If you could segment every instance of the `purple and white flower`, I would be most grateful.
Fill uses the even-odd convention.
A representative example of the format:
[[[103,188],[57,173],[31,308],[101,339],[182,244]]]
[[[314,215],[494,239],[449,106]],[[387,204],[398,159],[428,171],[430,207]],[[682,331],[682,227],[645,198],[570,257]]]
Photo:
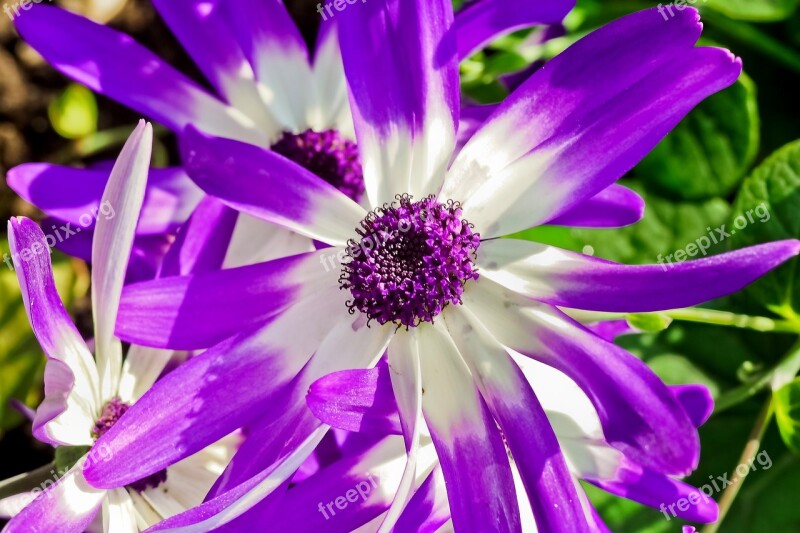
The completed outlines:
[[[126,485],[99,490],[86,482],[82,473],[91,463],[114,460],[104,448],[95,446],[96,441],[152,386],[170,360],[173,352],[132,345],[123,361],[122,346],[114,331],[121,291],[147,180],[152,144],[152,128],[142,120],[125,145],[111,172],[101,200],[115,207],[116,217],[99,220],[94,231],[92,285],[94,328],[94,357],[69,317],[56,291],[45,234],[33,221],[20,216],[9,221],[9,241],[31,326],[48,359],[45,369],[45,397],[35,414],[32,431],[37,438],[56,447],[56,455],[73,455],[74,459],[41,494],[24,493],[12,500],[23,507],[3,531],[82,531],[91,524],[102,508],[102,531],[140,531],[162,520],[199,504],[231,458],[238,437],[228,436],[159,472]]]
[[[460,531],[520,531],[521,515],[509,450],[538,528],[548,531],[591,531],[596,520],[576,484],[560,442],[535,390],[509,352],[520,354],[563,373],[583,391],[595,410],[606,448],[619,459],[614,473],[649,472],[678,477],[697,467],[700,445],[694,421],[675,396],[642,361],[572,320],[561,307],[606,312],[646,312],[694,305],[740,289],[800,252],[798,240],[775,242],[679,265],[667,272],[656,265],[626,266],[537,243],[500,237],[567,216],[590,218],[610,203],[595,200],[657,144],[699,101],[736,81],[741,62],[723,49],[695,46],[701,30],[697,10],[686,9],[666,24],[655,9],[626,16],[587,36],[536,72],[493,112],[452,161],[459,115],[458,50],[449,0],[383,0],[345,11],[340,21],[340,39],[369,205],[366,209],[328,183],[266,149],[188,129],[181,140],[187,172],[202,189],[230,207],[331,246],[316,251],[245,267],[131,285],[123,295],[117,332],[125,341],[181,349],[211,348],[162,379],[99,440],[115,454],[114,465],[99,462],[85,469],[86,481],[98,488],[121,486],[158,471],[242,426],[249,436],[203,505],[163,522],[153,530],[205,531],[241,518],[261,500],[285,497],[291,477],[329,430],[306,407],[305,394],[312,382],[333,371],[373,367],[386,351],[408,460],[381,528],[391,529],[413,499],[424,426],[429,432],[440,464],[454,527]],[[330,257],[342,258],[341,268],[323,268]],[[376,518],[386,507],[370,507]]]
[[[189,123],[208,133],[267,147],[317,174],[358,202],[364,191],[334,18],[322,23],[312,50],[308,47],[281,0],[153,0],[156,9],[214,89],[213,95],[126,35],[59,8],[39,5],[14,21],[21,36],[58,70],[80,83],[127,106],[180,134]],[[153,278],[172,235],[198,204],[203,195],[180,167],[153,170],[145,201],[132,261],[133,279]],[[98,206],[107,175],[102,171],[36,163],[18,166],[9,172],[8,183],[16,192],[54,218],[53,222],[79,224],[79,216]],[[458,15],[460,57],[465,57],[495,37],[520,28],[561,21],[574,4],[574,0],[550,0],[546,2],[515,1],[513,7],[496,0],[482,0],[471,4]],[[311,240],[241,212],[231,236],[225,266],[233,267],[314,250]],[[90,260],[92,227],[86,227],[81,235],[57,245],[69,254]]]

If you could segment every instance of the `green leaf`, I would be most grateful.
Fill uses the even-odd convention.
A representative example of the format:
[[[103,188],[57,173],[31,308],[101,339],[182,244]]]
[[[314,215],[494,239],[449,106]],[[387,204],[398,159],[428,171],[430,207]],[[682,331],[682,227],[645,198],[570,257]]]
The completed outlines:
[[[795,141],[777,151],[769,157],[745,180],[734,204],[729,228],[738,232],[730,242],[735,248],[779,240],[800,238],[800,141]],[[797,278],[799,261],[795,258],[773,271],[744,290],[743,297],[755,302],[790,320],[800,320],[800,282]]]
[[[796,379],[777,390],[774,397],[776,421],[782,437],[787,446],[796,453],[800,453],[800,377]]]
[[[96,132],[98,123],[98,108],[94,94],[84,86],[77,84],[70,84],[50,105],[48,109],[49,118],[56,132],[63,137],[70,139],[79,139]]]
[[[702,4],[733,19],[763,22],[778,21],[788,18],[797,8],[800,1],[796,0],[704,0]]]
[[[694,109],[636,168],[635,173],[649,186],[678,198],[695,200],[728,195],[742,179],[755,158],[759,143],[759,118],[753,81],[743,74],[737,83],[725,90],[708,98]]]
[[[36,405],[40,399],[42,379],[45,359],[38,343],[31,330],[21,297],[18,282],[15,272],[7,267],[7,263],[0,263],[0,433],[17,425],[23,420],[20,414],[9,406],[9,400],[15,398],[31,406]],[[60,255],[54,255],[54,274],[60,295],[67,305],[85,293],[88,287],[88,276],[86,272],[76,272],[70,260]],[[6,240],[0,240],[0,249],[8,258],[8,246]]]
[[[646,191],[638,183],[624,183],[640,193],[645,198],[646,206],[644,218],[636,224],[625,228],[613,229],[573,229],[570,234],[581,244],[581,249],[586,246],[591,246],[596,256],[628,264],[651,264],[659,261],[666,262],[667,256],[681,250],[707,236],[709,227],[714,228],[725,222],[729,216],[730,206],[726,201],[716,198],[700,202],[675,202],[669,201]],[[712,245],[707,250],[707,255],[726,251],[724,245]]]

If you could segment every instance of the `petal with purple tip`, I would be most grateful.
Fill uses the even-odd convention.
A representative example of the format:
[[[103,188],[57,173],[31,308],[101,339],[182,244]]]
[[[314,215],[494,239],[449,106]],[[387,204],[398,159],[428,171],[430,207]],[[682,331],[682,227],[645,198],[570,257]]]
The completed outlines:
[[[521,531],[519,512],[510,465],[502,438],[492,417],[475,387],[468,369],[446,329],[438,323],[417,328],[422,367],[423,399],[423,412],[447,481],[448,497],[454,525],[457,530],[474,531]]]
[[[339,32],[343,61],[350,91],[350,98],[363,167],[367,193],[373,206],[393,201],[394,195],[408,193],[421,198],[437,191],[454,146],[459,110],[459,88],[455,33],[451,30],[453,17],[451,2],[447,0],[374,0],[344,11],[341,15]]]
[[[45,375],[45,400],[37,411],[33,432],[39,439],[54,445],[91,445],[90,431],[100,407],[100,399],[98,395],[98,376],[94,361],[88,348],[69,317],[57,292],[51,266],[48,247],[41,229],[32,220],[21,218],[11,218],[8,225],[9,245],[16,269],[24,304],[33,330],[48,359]]]
[[[325,181],[291,161],[271,151],[237,141],[207,136],[189,127],[183,136],[181,145],[183,157],[187,171],[194,181],[207,193],[217,197],[227,205],[256,217],[281,225],[315,239],[334,245],[344,245],[353,235],[355,229],[367,213],[361,207]]]
[[[591,483],[613,494],[635,501],[662,511],[668,519],[676,516],[693,522],[708,523],[716,521],[719,513],[716,502],[700,490],[673,478],[644,468],[615,451],[610,455],[616,458],[612,474],[604,475],[593,472],[583,472],[582,476]],[[675,505],[680,500],[685,500],[690,505],[679,507]],[[667,508],[674,513],[671,517],[666,514]]]
[[[187,276],[177,276],[128,285],[122,295],[116,333],[124,341],[153,347],[179,349],[199,349],[211,346],[247,328],[265,323],[288,306],[324,287],[336,285],[337,272],[326,272],[321,260],[331,253],[331,248],[315,252],[248,266]]]
[[[579,309],[614,312],[648,312],[693,306],[737,291],[786,261],[800,253],[800,240],[779,241],[755,246],[719,255],[671,265],[664,263],[657,265],[623,265],[533,242],[508,239],[499,239],[481,243],[478,262],[484,276],[516,292],[553,305]]]
[[[601,421],[606,440],[643,466],[674,475],[683,475],[695,468],[699,459],[699,438],[692,421],[666,386],[641,360],[613,344],[598,337],[553,308],[518,296],[483,277],[464,294],[465,304],[502,344],[515,351],[553,367],[573,379],[594,404]]]
[[[269,110],[284,130],[301,131],[309,126],[306,116],[311,75],[307,46],[282,0],[240,0],[236,2],[220,2],[219,7],[223,9],[245,55],[251,64],[261,92],[270,105]]]
[[[591,531],[585,512],[557,440],[546,414],[522,372],[488,330],[468,310],[452,308],[445,313],[445,319],[453,339],[464,357],[491,412],[499,424],[523,481],[538,529],[543,531],[586,532]]]
[[[387,363],[381,362],[374,369],[362,370],[346,370],[327,375],[313,383],[308,392],[307,403],[312,412],[323,422],[333,427],[355,432],[368,432],[402,434],[401,428]]]
[[[514,31],[536,25],[560,23],[575,4],[575,0],[560,0],[541,2],[526,0],[506,0],[502,2],[494,0],[479,0],[469,4],[455,15],[455,28],[457,32],[459,60],[468,57],[493,40]]]
[[[211,133],[261,143],[267,142],[265,135],[257,130],[247,117],[210,95],[197,85],[126,35],[59,8],[37,5],[22,17],[15,17],[15,25],[22,37],[52,65],[61,72],[95,91],[114,99],[179,132],[188,124],[193,123]]]
[[[641,220],[644,214],[645,204],[643,199],[635,192],[617,184],[613,184],[594,196],[547,222],[547,224],[575,227],[591,227],[608,228],[628,226]]]
[[[154,6],[205,76],[225,99],[235,108],[245,111],[248,117],[271,137],[280,133],[281,127],[269,113],[256,85],[254,73],[237,40],[236,30],[229,22],[223,6],[226,2],[219,2],[203,0],[154,0]]]
[[[354,317],[342,312],[337,323],[317,346],[314,355],[295,379],[273,398],[273,408],[264,410],[258,420],[250,428],[251,436],[241,447],[212,492],[216,495],[245,481],[267,467],[319,427],[321,422],[308,408],[305,399],[306,393],[313,382],[327,374],[347,368],[368,368],[373,366],[385,350],[391,333],[384,329],[367,327],[365,320],[358,316]],[[328,311],[337,316],[332,307]],[[343,309],[344,300],[339,302]]]
[[[106,491],[92,487],[82,476],[80,468],[76,466],[69,470],[65,475],[39,495],[6,525],[3,531],[9,533],[20,533],[57,531],[67,533],[81,533],[90,524],[101,507]]]
[[[535,73],[506,100],[469,141],[451,166],[440,196],[464,201],[464,216],[473,223],[484,238],[505,235],[541,224],[563,213],[607,188],[635,165],[701,100],[735,82],[741,70],[741,62],[723,49],[693,47],[702,30],[697,11],[688,7],[666,24],[656,9],[641,11],[619,19],[586,36]]]

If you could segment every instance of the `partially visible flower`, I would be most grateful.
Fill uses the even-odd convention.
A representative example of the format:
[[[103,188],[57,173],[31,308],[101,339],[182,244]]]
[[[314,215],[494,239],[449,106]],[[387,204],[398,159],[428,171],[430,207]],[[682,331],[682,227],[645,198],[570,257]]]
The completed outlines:
[[[362,168],[357,153],[336,29],[339,16],[322,22],[313,49],[309,49],[281,0],[153,0],[156,9],[215,90],[212,95],[126,35],[58,8],[37,5],[14,22],[22,37],[53,66],[76,81],[127,106],[180,134],[189,123],[208,133],[267,147],[318,175],[357,201],[363,196]],[[69,168],[36,162],[13,168],[8,175],[9,186],[53,218],[46,224],[56,229],[65,224],[83,228],[81,233],[56,244],[67,253],[90,260],[92,226],[83,225],[80,217],[97,209],[107,175],[102,170]],[[133,279],[153,278],[174,231],[185,221],[203,196],[180,167],[152,170],[132,260]],[[561,21],[574,4],[574,0],[479,0],[462,11],[458,16],[459,50],[462,59],[497,36],[524,27]],[[224,266],[233,267],[314,250],[311,240],[242,212],[228,239],[231,243]]]
[[[287,481],[328,431],[303,402],[309,384],[333,370],[372,367],[386,351],[408,459],[382,529],[391,530],[409,502],[417,472],[423,425],[428,427],[446,481],[449,507],[456,530],[519,531],[521,513],[507,450],[511,451],[538,528],[548,531],[591,531],[594,524],[542,405],[509,350],[550,366],[571,378],[593,403],[606,442],[624,458],[654,472],[679,476],[697,467],[700,440],[692,420],[663,382],[638,358],[587,330],[559,310],[563,307],[608,312],[645,312],[689,306],[735,291],[800,253],[800,241],[780,241],[686,263],[666,272],[658,265],[626,266],[533,242],[501,237],[557,219],[605,190],[643,158],[699,101],[736,81],[742,64],[726,50],[695,46],[701,31],[697,10],[687,8],[666,25],[656,10],[646,10],[620,19],[588,35],[539,70],[497,108],[449,165],[453,155],[460,104],[456,46],[450,0],[383,0],[344,11],[339,33],[371,212],[315,176],[262,148],[187,130],[182,145],[186,167],[198,185],[230,206],[331,245],[326,249],[250,266],[131,285],[123,298],[118,333],[131,342],[191,349],[223,340],[162,379],[99,441],[125,459],[126,470],[99,463],[86,468],[86,480],[98,487],[116,486],[149,475],[240,427],[249,427],[248,437],[207,502],[153,528],[213,529],[236,519],[265,498],[285,495]]]
[[[99,220],[95,229],[93,247],[92,296],[94,323],[94,358],[69,317],[56,291],[45,235],[33,221],[20,217],[9,220],[9,242],[25,305],[33,330],[48,358],[45,370],[45,397],[35,414],[32,431],[38,439],[56,447],[55,478],[41,494],[25,493],[15,501],[26,505],[9,523],[5,531],[84,531],[102,507],[105,531],[138,531],[200,503],[228,462],[235,448],[236,437],[228,437],[165,469],[125,485],[106,490],[93,487],[83,478],[83,470],[92,463],[115,460],[108,449],[95,444],[155,382],[169,361],[171,352],[132,345],[123,361],[121,344],[113,332],[126,268],[145,190],[152,143],[152,128],[142,120],[125,145],[112,170],[102,200],[115,208],[114,218]]]

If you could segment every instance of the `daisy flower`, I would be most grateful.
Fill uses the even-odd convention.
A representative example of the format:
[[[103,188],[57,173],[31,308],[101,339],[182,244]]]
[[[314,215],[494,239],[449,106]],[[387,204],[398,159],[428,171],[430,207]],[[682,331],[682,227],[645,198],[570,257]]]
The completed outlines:
[[[605,312],[645,312],[691,306],[738,290],[800,252],[798,240],[775,242],[677,265],[667,272],[657,265],[627,266],[533,242],[500,237],[554,220],[612,185],[662,139],[699,101],[736,81],[741,62],[724,49],[694,46],[702,31],[697,10],[687,8],[666,24],[655,9],[622,18],[588,35],[537,71],[493,112],[452,161],[459,110],[458,56],[450,2],[443,0],[383,0],[342,12],[340,39],[370,211],[324,181],[260,147],[188,130],[181,141],[187,172],[200,187],[229,206],[327,244],[331,248],[239,268],[130,285],[123,296],[117,333],[125,340],[152,346],[192,349],[220,342],[161,380],[99,440],[113,452],[116,464],[96,463],[84,470],[87,481],[98,488],[120,486],[156,472],[242,426],[253,429],[206,502],[153,528],[187,531],[209,530],[235,519],[267,496],[281,497],[289,478],[328,431],[307,408],[303,396],[312,382],[332,371],[373,366],[386,351],[408,459],[383,528],[393,524],[412,495],[424,418],[440,462],[454,528],[465,531],[519,531],[521,519],[507,449],[512,454],[538,527],[547,531],[584,531],[593,529],[552,427],[534,391],[508,352],[516,352],[562,372],[578,385],[596,409],[606,443],[640,466],[663,474],[682,475],[696,467],[700,444],[694,424],[673,394],[643,362],[569,318],[560,307]]]
[[[179,134],[188,123],[215,135],[265,146],[313,172],[358,202],[362,198],[364,187],[336,31],[338,16],[321,22],[315,44],[310,50],[281,0],[153,0],[156,10],[213,88],[211,93],[126,35],[59,8],[38,5],[14,21],[19,34],[54,67],[76,81],[160,123]],[[45,224],[57,235],[58,247],[70,254],[90,260],[93,223],[86,223],[80,218],[98,207],[108,173],[97,169],[77,169],[42,163],[17,166],[7,174],[10,188],[54,218]],[[203,195],[180,167],[152,170],[132,259],[133,279],[153,278],[172,235],[195,208]],[[458,13],[459,55],[464,58],[497,36],[524,27],[561,21],[574,4],[574,0],[549,0],[545,2],[481,0]],[[241,213],[231,236],[226,266],[232,267],[313,250],[312,240]]]
[[[113,459],[108,450],[95,444],[152,385],[169,362],[171,353],[132,345],[123,363],[121,343],[113,331],[128,258],[145,190],[152,143],[152,128],[142,120],[125,145],[112,170],[102,200],[115,207],[116,216],[109,219],[100,219],[94,232],[92,284],[92,298],[94,322],[94,357],[72,322],[57,293],[52,273],[48,246],[42,231],[32,220],[20,217],[9,220],[9,242],[31,326],[48,359],[45,369],[45,397],[35,414],[32,431],[38,439],[55,446],[57,472],[41,494],[22,494],[15,502],[26,505],[9,523],[4,531],[82,531],[91,524],[101,508],[103,531],[140,531],[157,522],[199,504],[230,459],[236,438],[228,437],[165,469],[128,484],[108,489],[97,489],[86,482],[82,473],[89,464]]]

